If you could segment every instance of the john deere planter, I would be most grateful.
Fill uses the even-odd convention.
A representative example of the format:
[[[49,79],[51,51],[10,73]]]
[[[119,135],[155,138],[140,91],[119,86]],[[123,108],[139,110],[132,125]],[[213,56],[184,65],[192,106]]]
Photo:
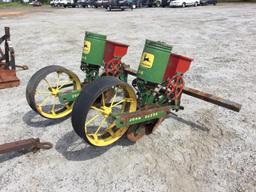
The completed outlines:
[[[191,88],[185,87],[183,76],[189,69],[192,59],[172,53],[172,46],[166,44],[162,42],[158,42],[147,40],[139,63],[138,72],[132,69],[121,61],[122,57],[126,55],[128,49],[128,45],[122,44],[107,40],[106,36],[98,34],[86,32],[82,57],[81,68],[85,73],[84,81],[81,84],[78,77],[74,73],[63,67],[54,65],[43,68],[33,75],[28,84],[26,94],[28,102],[32,109],[44,117],[52,119],[62,118],[72,113],[72,124],[75,132],[88,143],[95,146],[106,146],[112,144],[126,134],[129,140],[136,141],[146,134],[152,133],[170,113],[185,109],[181,104],[181,97],[183,93],[226,108],[238,112],[240,111],[241,105],[234,102],[211,95]],[[127,82],[127,75],[135,76],[131,86]]]
[[[80,93],[81,87],[86,85],[99,77],[99,73],[101,67],[106,69],[104,73],[100,75],[111,75],[116,76],[122,79],[126,79],[127,75],[121,67],[123,66],[121,59],[127,52],[128,47],[127,45],[106,40],[106,36],[89,32],[85,33],[83,52],[82,50],[81,70],[86,73],[82,85],[76,74],[69,70],[61,66],[54,65],[45,67],[41,69],[33,75],[27,85],[26,94],[27,101],[32,109],[45,118],[54,119],[64,118],[72,112],[73,104]]]

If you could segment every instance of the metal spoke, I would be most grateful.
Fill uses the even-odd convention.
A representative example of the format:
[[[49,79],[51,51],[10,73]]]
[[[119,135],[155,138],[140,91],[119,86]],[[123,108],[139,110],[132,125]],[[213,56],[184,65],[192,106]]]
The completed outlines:
[[[71,109],[71,105],[70,107],[68,104],[63,104],[67,109]]]
[[[56,87],[58,90],[60,81],[59,75],[60,76],[59,72],[57,72],[57,80]]]
[[[49,94],[50,96],[51,92],[47,91],[48,92],[44,91],[39,90],[41,91],[36,90],[35,94],[37,95],[37,94],[41,95],[39,94]]]
[[[112,109],[114,101],[116,97],[117,93],[116,92],[112,99],[111,106],[110,106]]]
[[[46,78],[44,78],[44,80],[47,84],[50,89],[51,87],[51,91],[53,88],[52,87]]]
[[[72,82],[70,79],[69,80],[64,82],[63,85],[62,85],[59,87],[57,88],[60,89],[66,85],[70,82]]]
[[[97,130],[96,131],[93,135],[97,135],[97,134],[103,125],[106,121],[106,118],[104,118],[101,122]]]
[[[112,129],[108,129],[107,132],[112,136],[114,136],[114,133]]]
[[[44,104],[49,100],[50,96],[49,96],[41,102],[38,106],[40,106],[40,107]]]
[[[126,99],[122,99],[122,100],[112,105],[112,107],[114,107],[124,102],[126,102]]]
[[[126,102],[133,102],[135,100],[132,98],[125,98]]]
[[[115,136],[113,135],[115,134],[112,129],[115,125],[115,122],[113,122],[109,127],[108,125],[108,129],[106,130],[111,136]]]
[[[90,119],[91,120],[86,121],[85,126],[89,125],[89,124],[95,120],[95,119],[99,117],[98,113],[97,115],[96,115]]]
[[[55,111],[56,101],[57,97],[54,97],[54,101],[51,111],[52,114],[56,114]]]
[[[91,108],[99,112],[103,113],[104,111],[101,109],[94,106],[91,106]]]
[[[98,140],[98,136],[94,134],[88,134],[88,136],[91,136],[95,139],[93,140]]]
[[[102,94],[102,105],[105,106],[105,103],[104,92]]]

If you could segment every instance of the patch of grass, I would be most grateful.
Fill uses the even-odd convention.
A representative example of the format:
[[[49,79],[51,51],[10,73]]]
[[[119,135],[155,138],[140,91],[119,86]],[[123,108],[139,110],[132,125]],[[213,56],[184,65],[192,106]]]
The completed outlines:
[[[18,7],[26,7],[30,5],[27,4],[23,4],[18,2],[4,3],[0,2],[0,9],[3,8]]]

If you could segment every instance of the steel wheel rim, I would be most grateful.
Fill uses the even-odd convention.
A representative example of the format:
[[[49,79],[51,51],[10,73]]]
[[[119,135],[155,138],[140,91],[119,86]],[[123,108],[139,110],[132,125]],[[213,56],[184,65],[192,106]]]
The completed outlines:
[[[136,111],[137,107],[137,102],[136,97],[132,88],[128,86],[122,85],[115,86],[115,93],[112,97],[108,103],[108,98],[106,98],[106,94],[108,90],[103,91],[98,97],[100,97],[100,106],[92,105],[90,110],[96,111],[96,115],[92,117],[87,117],[85,121],[84,132],[86,137],[90,143],[96,146],[105,146],[109,145],[113,143],[123,136],[127,130],[129,126],[118,128],[116,128],[114,121],[109,123],[109,119],[114,115],[113,111],[114,107],[119,106],[119,112],[132,112]],[[98,124],[97,128],[95,129],[93,133],[89,131],[89,126],[99,118],[101,115],[102,119]],[[123,91],[125,96],[124,98],[117,100],[117,87]]]
[[[58,98],[58,95],[63,92],[68,90],[65,90],[64,86],[73,83],[72,90],[79,90],[81,89],[81,85],[79,80],[71,74],[68,73],[63,71],[56,71],[51,73],[50,73],[41,80],[36,88],[34,97],[37,111],[43,116],[47,118],[54,119],[62,118],[68,115],[72,112],[73,103],[74,102],[70,103],[61,104]],[[56,78],[56,82],[54,83],[50,80],[49,80],[48,76],[55,74]],[[47,85],[47,89],[39,89],[39,87],[41,83],[45,84],[46,87]],[[59,76],[63,75],[64,74],[68,77],[65,81],[61,81],[61,77]],[[39,101],[38,97],[42,96],[40,97],[44,98],[40,101]],[[50,110],[50,111],[45,109],[46,107],[51,109]],[[51,104],[50,103],[50,101],[54,101]],[[63,105],[60,108],[59,105]],[[50,104],[50,105],[47,106],[46,104]]]

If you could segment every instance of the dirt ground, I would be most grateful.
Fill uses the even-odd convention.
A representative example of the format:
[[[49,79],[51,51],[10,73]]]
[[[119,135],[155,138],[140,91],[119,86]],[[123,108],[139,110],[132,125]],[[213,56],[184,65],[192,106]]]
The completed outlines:
[[[133,11],[115,12],[109,13],[102,9],[68,9],[34,8],[31,14],[25,14],[19,17],[0,17],[0,29],[2,34],[4,26],[11,26],[12,43],[16,51],[16,63],[29,65],[29,71],[19,71],[18,75],[22,82],[20,87],[10,89],[0,90],[1,109],[0,114],[0,143],[8,142],[31,137],[39,137],[43,140],[52,142],[55,146],[51,150],[28,154],[16,153],[0,156],[0,191],[4,192],[11,191],[64,191],[105,191],[164,191],[230,191],[249,192],[256,191],[256,70],[254,61],[256,57],[256,4],[220,4],[216,6],[194,7],[181,9],[159,8],[137,9]],[[76,72],[82,80],[84,74],[79,70],[84,34],[85,30],[105,34],[109,39],[122,42],[130,45],[128,53],[124,61],[136,69],[144,46],[145,39],[158,40],[164,41],[174,46],[174,52],[194,59],[190,69],[185,76],[187,86],[195,88],[233,100],[243,105],[239,114],[184,95],[182,102],[186,110],[178,112],[178,118],[169,117],[154,134],[146,137],[134,144],[124,138],[113,145],[103,148],[97,148],[88,146],[73,132],[70,118],[62,121],[53,121],[47,120],[34,113],[27,104],[25,97],[25,87],[31,75],[41,68],[52,64],[61,65]]]

